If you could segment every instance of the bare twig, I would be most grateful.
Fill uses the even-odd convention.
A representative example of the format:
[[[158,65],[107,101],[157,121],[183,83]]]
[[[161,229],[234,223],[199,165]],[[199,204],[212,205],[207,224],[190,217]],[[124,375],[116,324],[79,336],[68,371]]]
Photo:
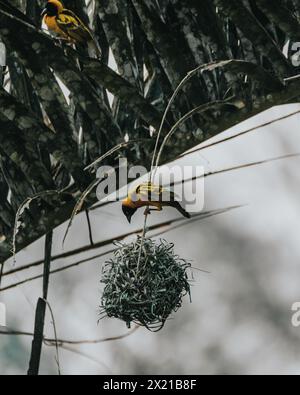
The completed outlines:
[[[88,208],[87,210],[85,210],[87,221],[89,236],[90,244],[93,245],[94,245],[93,236],[92,228],[89,212]]]
[[[191,150],[179,156],[179,158],[181,158],[194,153],[199,152],[203,150],[220,144],[237,138],[243,136],[252,132],[257,131],[268,126],[273,125],[273,124],[287,119],[296,115],[300,114],[300,110],[298,110],[291,113],[275,119],[264,123],[259,125],[242,131],[232,136],[226,137],[224,138],[211,143],[205,144],[204,144],[200,147]]]
[[[50,312],[52,318],[52,322],[53,326],[55,339],[54,339],[53,343],[56,349],[56,362],[58,370],[58,374],[61,375],[60,361],[59,358],[59,345],[57,336],[57,332],[55,319],[53,311],[51,306],[49,302],[45,299],[45,301],[47,305]],[[44,341],[45,343],[45,340]]]
[[[3,274],[4,270],[4,263],[0,263],[1,267],[0,265],[0,286],[1,288]]]
[[[119,151],[124,148],[126,148],[137,143],[149,141],[151,141],[151,139],[134,139],[136,140],[131,140],[127,142],[123,142],[117,145],[100,157],[84,169],[86,171],[90,169],[94,168],[98,165],[105,159],[109,157],[114,153]]]
[[[43,275],[43,297],[38,300],[36,311],[34,337],[32,343],[32,347],[28,373],[29,376],[37,376],[39,373],[41,355],[43,340],[43,336],[45,320],[46,311],[49,282],[50,275],[51,255],[52,248],[53,232],[51,231],[46,235],[45,248],[44,272]]]
[[[114,341],[121,340],[131,335],[136,332],[139,328],[139,326],[135,326],[135,327],[126,333],[121,335],[113,336],[104,338],[87,340],[73,340],[59,339],[44,338],[43,340],[45,345],[50,346],[54,346],[58,345],[60,348],[64,345],[91,345]],[[32,333],[19,331],[9,330],[0,330],[0,335],[7,336],[17,336],[32,337],[35,335]]]
[[[82,194],[78,201],[77,202],[74,208],[70,219],[64,236],[62,245],[64,246],[66,239],[70,229],[71,229],[73,222],[73,221],[75,217],[81,210],[87,197],[95,187],[99,184],[101,180],[99,179],[95,179]]]

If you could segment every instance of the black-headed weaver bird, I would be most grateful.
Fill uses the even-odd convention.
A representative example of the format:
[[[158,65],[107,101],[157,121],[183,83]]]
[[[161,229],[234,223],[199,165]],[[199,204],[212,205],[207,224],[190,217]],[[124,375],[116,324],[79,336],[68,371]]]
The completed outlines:
[[[68,41],[73,44],[88,45],[89,51],[95,53],[98,58],[102,57],[101,56],[101,50],[92,33],[90,30],[80,19],[74,12],[68,9],[64,8],[63,3],[57,0],[48,0],[46,7],[42,13],[43,20],[46,25],[51,32]]]
[[[157,185],[155,185],[150,182],[145,183],[141,184],[128,194],[127,198],[122,201],[122,210],[127,219],[130,224],[132,217],[139,208],[146,207],[145,213],[149,213],[152,211],[162,211],[163,207],[172,207],[176,209],[186,218],[191,218],[191,216],[181,205],[176,199],[175,193],[164,187]],[[150,207],[155,207],[151,209]]]

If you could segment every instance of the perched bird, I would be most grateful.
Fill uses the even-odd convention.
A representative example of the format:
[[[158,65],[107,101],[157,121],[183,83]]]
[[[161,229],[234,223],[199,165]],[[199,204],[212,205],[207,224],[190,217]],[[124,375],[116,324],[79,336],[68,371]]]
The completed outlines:
[[[92,52],[99,58],[101,57],[101,50],[92,33],[90,30],[80,19],[72,10],[65,9],[61,1],[55,0],[48,0],[46,7],[42,13],[43,20],[46,25],[50,31],[56,34],[60,37],[67,40],[73,44],[88,45],[90,56]]]
[[[131,192],[130,191],[126,199],[122,201],[122,210],[128,221],[130,223],[132,217],[139,208],[144,207],[149,208],[145,212],[156,211],[162,211],[163,207],[172,207],[178,210],[183,216],[187,218],[191,218],[190,214],[183,209],[179,202],[175,200],[176,198],[175,193],[161,186],[157,185],[148,182],[140,185]],[[149,207],[155,207],[155,209],[150,209]]]

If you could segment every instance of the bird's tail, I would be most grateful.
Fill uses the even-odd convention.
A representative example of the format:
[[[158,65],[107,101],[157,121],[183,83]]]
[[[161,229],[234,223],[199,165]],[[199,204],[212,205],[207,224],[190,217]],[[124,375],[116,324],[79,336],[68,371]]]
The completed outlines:
[[[172,202],[170,205],[175,208],[186,218],[190,219],[191,217],[191,215],[183,208],[179,202]]]

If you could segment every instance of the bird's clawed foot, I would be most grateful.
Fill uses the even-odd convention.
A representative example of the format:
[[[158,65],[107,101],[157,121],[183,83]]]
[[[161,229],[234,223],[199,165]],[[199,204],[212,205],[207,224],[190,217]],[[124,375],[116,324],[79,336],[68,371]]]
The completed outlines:
[[[149,207],[145,209],[144,215],[147,216],[145,215],[149,215],[152,214],[150,213],[154,211],[158,212],[162,211],[162,210],[158,208],[156,209],[150,209]]]
[[[152,210],[148,207],[148,208],[145,209],[144,214],[145,216],[150,215]]]

